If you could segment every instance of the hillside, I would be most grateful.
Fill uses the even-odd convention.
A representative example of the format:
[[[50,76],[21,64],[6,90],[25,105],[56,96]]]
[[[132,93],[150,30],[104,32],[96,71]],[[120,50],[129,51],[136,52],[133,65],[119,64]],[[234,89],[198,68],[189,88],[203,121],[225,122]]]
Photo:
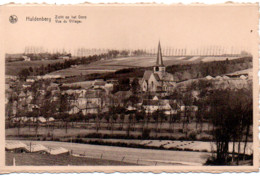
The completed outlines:
[[[78,66],[56,71],[49,74],[53,75],[73,76],[84,75],[88,75],[96,73],[109,73],[118,71],[118,70],[134,68],[150,67],[154,66],[156,60],[156,56],[134,56],[136,57],[131,57],[115,58],[106,60],[102,59],[94,62],[91,62],[90,64],[86,64],[76,65]],[[165,67],[166,66],[177,65],[192,64],[196,64],[201,62],[205,63],[210,62],[227,60],[235,60],[239,58],[240,57],[229,57],[219,56],[215,57],[209,56],[167,56],[163,57]]]
[[[174,76],[176,81],[179,82],[186,80],[200,78],[205,77],[209,75],[214,76],[226,74],[238,71],[247,69],[252,68],[252,58],[248,57],[243,57],[245,58],[240,58],[232,60],[223,61],[205,62],[193,63],[187,64],[171,65],[166,68],[167,72],[172,73]],[[80,76],[76,76],[71,78],[67,78],[64,82],[73,82],[90,80],[99,79],[118,79],[135,77],[142,78],[145,70],[152,70],[151,65],[150,67],[128,68],[122,69],[111,73],[97,73]]]
[[[56,59],[58,60],[45,60],[29,61],[23,61],[7,62],[5,64],[5,74],[8,75],[18,75],[21,70],[31,68],[29,67],[36,68],[43,66],[41,65],[46,66],[50,64],[61,63],[62,63],[65,61],[61,59]]]

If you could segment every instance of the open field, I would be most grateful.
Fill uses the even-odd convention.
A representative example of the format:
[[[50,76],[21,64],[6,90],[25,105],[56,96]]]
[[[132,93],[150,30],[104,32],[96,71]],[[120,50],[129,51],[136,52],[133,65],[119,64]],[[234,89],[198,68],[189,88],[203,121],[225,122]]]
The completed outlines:
[[[5,65],[6,72],[4,73],[7,75],[18,75],[19,72],[23,69],[31,67],[33,68],[35,67],[39,67],[43,65],[45,66],[49,64],[52,64],[60,62],[64,62],[64,60],[62,59],[58,59],[56,60],[45,60],[29,61],[22,61],[10,62],[6,62]]]
[[[70,156],[72,155],[63,155],[55,156],[46,154],[30,153],[16,153],[6,152],[6,160],[5,162],[7,166],[12,166],[13,164],[13,158],[15,158],[15,162],[16,166],[20,166],[24,165],[31,166],[63,166],[72,165],[77,166],[84,165],[86,166],[95,165],[134,165],[129,163],[119,161],[115,161],[102,159],[89,158]]]
[[[193,141],[165,140],[141,140],[121,139],[84,139],[82,140],[87,142],[90,141],[100,141],[104,143],[110,144],[125,143],[129,145],[130,144],[135,144],[139,145],[148,146],[154,147],[162,149],[176,149],[186,151],[184,150],[196,151],[200,151],[207,152],[216,151],[216,146],[214,142],[197,141]],[[246,151],[245,153],[249,155],[253,153],[253,151],[252,142],[248,142],[250,143],[247,143]],[[230,142],[229,147],[229,152],[232,153],[233,142]],[[240,153],[243,153],[244,146],[245,142],[241,142],[241,149]],[[237,149],[238,147],[238,142],[236,142],[235,145],[235,153],[239,152],[238,151]]]
[[[202,152],[176,151],[160,150],[146,149],[142,149],[123,147],[104,146],[100,145],[95,145],[72,143],[63,142],[43,141],[21,141],[27,144],[31,143],[36,144],[41,144],[47,147],[62,147],[72,151],[75,156],[84,156],[88,158],[104,159],[106,160],[123,161],[127,163],[139,164],[144,165],[203,165],[208,157],[212,154],[208,153]]]
[[[106,127],[101,129],[97,132],[92,123],[87,125],[87,128],[79,127],[74,126],[74,128],[70,127],[67,130],[63,127],[59,128],[45,127],[42,126],[37,129],[37,138],[36,136],[36,132],[34,127],[23,127],[18,130],[18,128],[8,128],[5,130],[6,138],[9,139],[13,139],[50,140],[67,142],[68,141],[77,141],[83,143],[98,143],[106,145],[117,145],[118,143],[127,144],[127,146],[130,144],[134,144],[145,148],[150,146],[152,147],[166,149],[184,150],[203,151],[211,152],[212,150],[216,150],[213,142],[209,142],[213,139],[208,130],[213,127],[203,123],[203,128],[202,132],[195,131],[196,127],[196,123],[191,123],[189,127],[190,131],[186,134],[179,131],[182,127],[182,124],[180,123],[175,124],[175,128],[174,132],[166,131],[168,127],[168,123],[163,123],[161,128],[161,132],[156,133],[154,124],[150,123],[149,126],[151,130],[150,135],[150,140],[143,140],[139,138],[142,136],[142,131],[137,128],[141,124],[137,124],[135,130],[128,131],[123,128],[123,130],[118,129],[115,128],[118,124],[114,126],[115,130],[108,130]],[[252,152],[251,145],[252,147],[252,142],[248,142],[247,145],[246,154],[251,154]],[[194,137],[189,137],[190,132],[197,135]],[[232,142],[229,146],[229,151],[232,152]],[[241,148],[242,150],[245,143],[241,142]],[[105,139],[101,139],[96,136],[103,136]],[[252,141],[251,136],[249,141]],[[126,138],[130,136],[130,139]],[[160,140],[162,139],[168,139],[166,140]],[[239,151],[243,153],[243,150]]]
[[[87,65],[79,65],[75,67],[57,71],[50,73],[52,75],[77,76],[78,75],[86,75],[94,73],[99,73],[114,72],[118,70],[126,68],[145,67],[149,67],[154,66],[156,61],[156,57],[154,56],[140,56],[138,57],[131,57],[117,58],[106,60],[102,60],[91,63]],[[194,63],[196,63],[201,62],[199,61],[205,62],[220,61],[228,59],[231,60],[239,58],[240,57],[227,57],[221,56],[215,57],[209,56],[185,56],[187,57],[181,56],[169,56],[163,58],[165,67],[166,66],[177,64]]]
[[[113,135],[122,135],[127,136],[128,130],[128,124],[126,123],[121,126],[122,124],[118,122],[113,124],[113,130],[109,129],[110,123],[106,123],[104,122],[100,124],[100,129],[96,132],[96,124],[93,122],[89,123],[80,122],[76,122],[70,123],[68,125],[67,133],[65,127],[62,126],[62,124],[55,124],[55,128],[49,127],[39,126],[36,133],[40,136],[47,136],[49,135],[60,138],[61,137],[74,137],[81,136],[96,133],[106,135],[104,134]],[[175,123],[174,122],[174,126],[166,122],[158,125],[158,129],[161,131],[157,133],[155,131],[156,127],[156,123],[150,122],[147,127],[150,131],[149,136],[154,138],[157,137],[166,137],[178,139],[185,138],[185,134],[183,131],[183,127],[181,122]],[[202,130],[200,133],[200,124],[198,124],[197,139],[206,139],[210,140],[212,138],[208,131],[212,130],[212,126],[205,122],[206,123],[202,123]],[[134,124],[136,125],[131,125],[131,129],[128,134],[136,138],[142,135],[142,128],[143,124],[139,122]],[[26,135],[35,136],[35,128],[33,127],[29,128],[27,125],[23,127],[19,128],[19,134],[26,136]],[[11,136],[18,136],[18,128],[6,128],[5,133],[6,137]],[[196,123],[192,122],[193,123],[189,123],[187,127],[188,133],[196,131]]]

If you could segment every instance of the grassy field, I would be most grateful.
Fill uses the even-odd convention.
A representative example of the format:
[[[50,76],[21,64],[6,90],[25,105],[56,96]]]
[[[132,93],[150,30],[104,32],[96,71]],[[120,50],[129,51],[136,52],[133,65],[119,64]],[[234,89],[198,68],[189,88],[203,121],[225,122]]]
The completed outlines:
[[[149,67],[154,66],[156,61],[156,57],[154,56],[140,56],[138,57],[131,57],[117,58],[106,60],[102,60],[91,63],[87,65],[79,65],[75,67],[57,71],[51,73],[49,74],[55,75],[59,74],[60,75],[71,76],[82,75],[86,75],[95,73],[99,73],[114,72],[118,70],[126,68],[145,67]],[[165,67],[166,66],[177,64],[194,63],[196,63],[201,62],[199,61],[205,62],[220,61],[225,60],[228,58],[230,60],[239,58],[237,57],[225,57],[221,56],[217,57],[207,57],[203,56],[199,57],[195,56],[189,56],[185,57],[181,56],[168,56],[163,58]]]
[[[128,163],[124,162],[101,159],[89,158],[70,156],[72,155],[65,155],[55,156],[46,154],[30,153],[16,153],[6,152],[6,161],[5,161],[7,166],[12,166],[13,164],[13,158],[15,158],[16,167],[17,166],[65,166],[69,165],[80,166],[85,165],[83,166],[106,165],[104,166],[111,165],[135,165],[133,164]]]
[[[40,67],[42,65],[47,66],[45,65],[52,64],[60,62],[64,62],[64,60],[63,59],[59,59],[57,60],[47,60],[31,61],[22,61],[10,62],[6,62],[5,65],[5,70],[6,68],[5,73],[7,75],[18,75],[19,72],[23,69],[31,67],[33,68],[36,67]]]

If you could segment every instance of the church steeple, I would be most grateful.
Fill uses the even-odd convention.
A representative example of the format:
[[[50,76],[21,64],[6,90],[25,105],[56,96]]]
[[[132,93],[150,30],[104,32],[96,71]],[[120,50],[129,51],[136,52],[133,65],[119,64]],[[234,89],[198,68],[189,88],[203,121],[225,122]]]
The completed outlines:
[[[162,55],[160,41],[159,42],[158,46],[157,57],[156,66],[165,66],[163,64]]]
[[[165,67],[163,63],[162,54],[160,42],[159,40],[157,55],[156,66],[155,64],[154,71],[156,73],[164,73],[165,71]]]

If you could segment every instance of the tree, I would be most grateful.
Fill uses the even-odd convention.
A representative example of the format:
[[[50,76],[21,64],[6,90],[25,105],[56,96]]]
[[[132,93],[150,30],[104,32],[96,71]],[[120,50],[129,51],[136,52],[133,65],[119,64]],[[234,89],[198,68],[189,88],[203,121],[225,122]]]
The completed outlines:
[[[134,94],[138,92],[140,89],[139,81],[137,77],[135,77],[132,82],[131,85],[132,90]]]
[[[122,50],[121,52],[120,50],[120,55],[123,56],[128,56],[129,55],[129,51],[127,50]]]
[[[65,93],[66,94],[61,94],[59,98],[59,102],[60,102],[58,109],[59,109],[59,117],[65,124],[65,129],[66,133],[67,133],[69,118],[69,113],[68,113],[70,109],[69,96],[69,95]]]
[[[155,128],[156,136],[157,137],[159,130],[158,131],[159,119],[159,112],[160,114],[159,110],[157,110],[152,113],[152,117],[155,122],[155,126],[156,130]]]
[[[26,80],[29,75],[30,75],[30,71],[29,70],[25,68],[26,69],[22,69],[18,74],[20,78],[20,79],[25,80]]]
[[[230,162],[229,153],[229,144],[232,140],[233,144],[233,161],[234,159],[234,142],[238,142],[238,146],[237,153],[238,151],[237,161],[237,165],[239,164],[240,144],[243,138],[245,129],[247,130],[247,127],[252,125],[252,97],[250,91],[246,90],[238,90],[234,91],[228,90],[217,90],[207,97],[210,103],[210,108],[209,112],[210,116],[210,121],[214,127],[212,133],[215,141],[216,147],[216,157],[214,160],[214,164],[218,164],[225,165]]]

